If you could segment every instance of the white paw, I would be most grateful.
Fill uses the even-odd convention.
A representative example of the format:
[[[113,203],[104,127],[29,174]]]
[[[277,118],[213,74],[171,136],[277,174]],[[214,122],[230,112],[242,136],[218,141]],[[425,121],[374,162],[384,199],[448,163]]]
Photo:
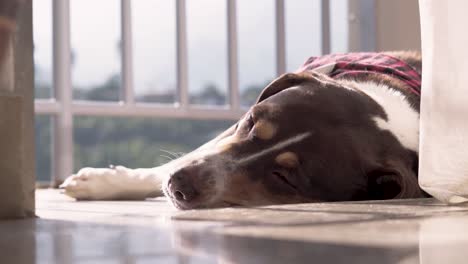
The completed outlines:
[[[146,194],[142,192],[141,188],[136,188],[139,182],[136,182],[131,170],[122,166],[117,166],[113,168],[84,168],[78,171],[78,173],[67,178],[61,186],[60,184],[60,188],[64,189],[64,193],[69,196],[81,200],[101,200],[124,199],[144,199]]]

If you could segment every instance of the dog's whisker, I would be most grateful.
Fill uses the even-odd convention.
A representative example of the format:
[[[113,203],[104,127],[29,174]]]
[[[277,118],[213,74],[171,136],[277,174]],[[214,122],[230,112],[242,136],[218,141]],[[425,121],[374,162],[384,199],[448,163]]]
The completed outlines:
[[[187,153],[183,152],[175,152],[177,153],[174,153],[178,155],[178,159],[179,158],[185,155]]]
[[[160,151],[164,152],[170,155],[174,158],[179,158],[175,152],[172,152],[168,150],[160,149]]]
[[[165,158],[169,160],[170,161],[174,160],[175,159],[166,155],[160,155],[160,156]]]

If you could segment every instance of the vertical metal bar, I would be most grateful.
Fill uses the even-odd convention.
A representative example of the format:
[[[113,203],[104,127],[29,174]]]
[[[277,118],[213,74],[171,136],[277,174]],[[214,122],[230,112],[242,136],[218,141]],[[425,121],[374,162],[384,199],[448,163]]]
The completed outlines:
[[[227,38],[228,42],[227,44],[228,50],[228,82],[230,103],[230,107],[232,110],[236,110],[240,108],[240,100],[239,95],[238,74],[237,33],[237,19],[236,0],[227,0],[227,30],[228,34]]]
[[[276,65],[277,76],[286,72],[286,43],[285,20],[285,5],[284,0],[276,0],[276,7],[275,5],[276,14],[275,19],[276,17],[276,61],[277,65]]]
[[[322,0],[321,3],[321,14],[322,34],[322,42],[321,44],[322,54],[326,54],[330,53],[330,5],[329,0]]]
[[[375,0],[348,0],[348,17],[349,15],[348,24],[348,43],[349,51],[375,51],[376,47],[376,9]]]
[[[72,98],[72,92],[70,66],[71,49],[70,46],[70,4],[69,0],[53,0],[53,79],[56,98],[60,103],[62,107],[60,112],[56,117],[54,125],[54,146],[53,179],[56,184],[72,173],[73,169],[73,118],[71,110]]]
[[[186,0],[176,0],[176,17],[177,39],[177,74],[179,107],[184,108],[189,105],[188,84],[188,76],[187,69],[188,65],[187,50],[187,42],[186,19]]]
[[[358,21],[360,26],[361,40],[361,46],[360,51],[376,51],[376,7],[375,0],[365,0],[360,2],[360,10],[359,17]]]
[[[122,50],[122,86],[121,90],[122,94],[121,99],[126,102],[124,103],[131,104],[134,102],[133,75],[133,65],[132,42],[132,27],[131,4],[131,0],[121,0],[121,28]]]

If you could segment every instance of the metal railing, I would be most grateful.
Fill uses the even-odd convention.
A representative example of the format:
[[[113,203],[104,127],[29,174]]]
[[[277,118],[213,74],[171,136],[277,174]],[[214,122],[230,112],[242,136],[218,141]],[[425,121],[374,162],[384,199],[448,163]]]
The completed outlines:
[[[131,0],[121,0],[122,71],[121,101],[112,103],[104,102],[74,101],[71,79],[70,14],[70,0],[53,0],[53,83],[55,99],[36,99],[35,104],[36,114],[43,114],[55,116],[53,124],[53,181],[57,182],[73,172],[73,117],[77,115],[98,116],[126,116],[206,119],[238,119],[245,111],[240,105],[238,78],[237,19],[236,0],[227,0],[227,20],[228,74],[229,104],[221,107],[209,106],[195,106],[189,104],[187,64],[187,36],[186,13],[186,0],[176,0],[177,82],[177,102],[172,105],[137,103],[134,98],[133,75],[132,34]],[[285,0],[275,0],[276,34],[276,71],[277,75],[286,72]],[[326,53],[330,51],[330,31],[329,0],[321,0],[322,52]]]

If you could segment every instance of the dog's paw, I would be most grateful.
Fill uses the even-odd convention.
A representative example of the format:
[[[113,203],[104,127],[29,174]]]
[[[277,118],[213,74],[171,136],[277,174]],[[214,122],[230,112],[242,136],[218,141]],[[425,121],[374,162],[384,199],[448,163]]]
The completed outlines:
[[[117,166],[110,168],[84,168],[78,171],[78,173],[67,178],[59,187],[63,189],[65,194],[79,200],[106,200],[130,198],[137,199],[141,197],[125,197],[129,195],[128,191],[131,190],[132,182],[131,183],[132,176],[130,175],[131,170],[122,166]]]

